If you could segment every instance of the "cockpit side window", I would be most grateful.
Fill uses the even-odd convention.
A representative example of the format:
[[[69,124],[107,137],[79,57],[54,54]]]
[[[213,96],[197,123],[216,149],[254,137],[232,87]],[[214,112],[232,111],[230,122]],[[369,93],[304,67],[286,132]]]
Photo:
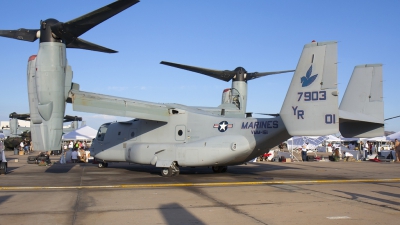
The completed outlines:
[[[107,130],[110,124],[111,123],[108,123],[101,125],[98,131],[96,138],[99,141],[103,141],[105,137]]]

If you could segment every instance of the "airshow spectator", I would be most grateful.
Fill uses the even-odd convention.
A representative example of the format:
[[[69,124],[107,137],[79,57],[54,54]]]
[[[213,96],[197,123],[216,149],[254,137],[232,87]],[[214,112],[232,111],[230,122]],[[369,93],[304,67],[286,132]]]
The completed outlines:
[[[395,143],[394,147],[395,145],[396,156],[396,160],[394,161],[399,162],[400,162],[400,143],[397,138],[396,140],[395,138]]]
[[[307,161],[307,149],[309,148],[308,143],[304,143],[306,144],[303,144],[302,149],[302,154],[301,152],[302,157],[302,161],[304,162]]]
[[[77,150],[73,150],[71,154],[71,157],[72,163],[77,163],[78,155],[78,151]]]

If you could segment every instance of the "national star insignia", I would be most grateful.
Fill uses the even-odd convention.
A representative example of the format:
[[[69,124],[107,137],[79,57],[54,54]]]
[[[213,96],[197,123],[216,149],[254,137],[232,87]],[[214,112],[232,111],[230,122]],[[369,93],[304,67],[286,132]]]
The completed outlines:
[[[225,132],[228,128],[232,128],[233,126],[233,124],[229,124],[227,121],[223,121],[218,124],[214,124],[213,128],[214,126],[214,128],[218,128],[218,131],[223,132]]]

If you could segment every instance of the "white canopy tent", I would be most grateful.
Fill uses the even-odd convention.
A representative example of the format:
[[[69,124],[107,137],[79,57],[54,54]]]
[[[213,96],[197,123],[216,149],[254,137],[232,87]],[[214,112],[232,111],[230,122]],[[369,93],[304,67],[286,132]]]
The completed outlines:
[[[393,134],[387,136],[387,139],[393,141],[396,139],[400,140],[400,131],[398,132],[397,132]]]
[[[97,130],[94,129],[88,126],[83,126],[83,127],[65,134],[62,136],[62,140],[91,140],[95,138],[97,134]]]

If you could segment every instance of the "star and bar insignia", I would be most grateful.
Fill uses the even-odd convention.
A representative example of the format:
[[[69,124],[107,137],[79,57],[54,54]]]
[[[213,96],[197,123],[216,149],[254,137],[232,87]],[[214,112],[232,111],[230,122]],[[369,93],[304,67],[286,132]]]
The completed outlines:
[[[224,132],[229,128],[233,128],[233,124],[229,124],[227,121],[223,121],[218,124],[214,124],[213,128],[218,128],[218,131],[223,132]]]

